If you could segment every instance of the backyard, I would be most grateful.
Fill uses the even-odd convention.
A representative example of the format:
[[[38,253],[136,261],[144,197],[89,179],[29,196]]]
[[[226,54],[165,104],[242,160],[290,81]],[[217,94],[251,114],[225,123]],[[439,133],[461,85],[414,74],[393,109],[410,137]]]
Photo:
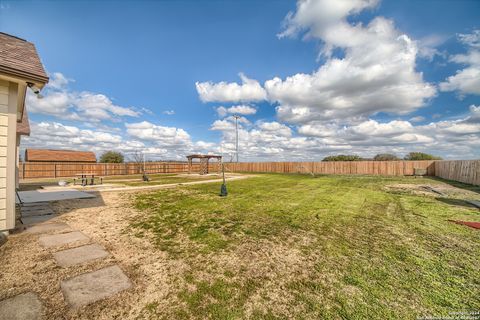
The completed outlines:
[[[462,199],[480,199],[480,188],[433,178],[362,176],[317,176],[294,174],[258,174],[253,177],[228,183],[229,196],[218,197],[220,183],[186,185],[171,189],[136,192],[107,192],[94,199],[61,201],[54,204],[55,211],[62,214],[59,218],[101,244],[112,253],[111,257],[85,265],[59,270],[51,256],[38,246],[33,235],[23,233],[12,236],[1,257],[7,277],[0,282],[1,295],[30,290],[39,294],[45,304],[46,318],[140,318],[242,319],[332,318],[413,319],[422,316],[447,316],[455,312],[480,311],[480,244],[478,230],[449,222],[453,220],[480,221],[480,211]],[[110,298],[79,309],[69,309],[63,300],[57,280],[109,265],[117,262],[134,284],[133,288]],[[425,187],[430,186],[442,191],[442,196]],[[27,261],[18,258],[27,255],[32,258]]]

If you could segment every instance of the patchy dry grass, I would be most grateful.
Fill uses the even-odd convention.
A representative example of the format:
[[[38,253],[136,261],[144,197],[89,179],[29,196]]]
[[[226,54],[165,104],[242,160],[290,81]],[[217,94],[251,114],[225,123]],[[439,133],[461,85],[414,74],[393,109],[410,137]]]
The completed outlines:
[[[427,315],[447,315],[453,311],[480,311],[480,233],[473,229],[447,222],[448,219],[480,221],[479,211],[460,200],[442,199],[436,194],[417,194],[408,190],[387,188],[387,184],[430,185],[445,189],[451,187],[442,181],[430,179],[394,178],[363,176],[325,176],[314,178],[302,175],[262,175],[255,178],[228,183],[229,197],[218,197],[219,184],[206,184],[138,194],[133,201],[140,214],[133,218],[129,232],[149,240],[160,250],[168,253],[168,259],[180,261],[189,267],[173,276],[177,287],[170,298],[175,302],[166,307],[155,300],[145,306],[144,312],[153,318],[280,319],[285,318],[404,319]],[[478,198],[480,189],[469,187],[472,196]],[[465,187],[458,183],[452,187]]]

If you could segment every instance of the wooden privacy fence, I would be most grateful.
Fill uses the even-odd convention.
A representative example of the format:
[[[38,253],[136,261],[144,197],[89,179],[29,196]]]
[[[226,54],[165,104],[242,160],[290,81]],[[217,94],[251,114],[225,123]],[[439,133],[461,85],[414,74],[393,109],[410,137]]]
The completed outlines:
[[[409,175],[413,175],[415,169],[426,169],[429,176],[435,176],[435,170],[434,161],[336,161],[334,162],[262,162],[240,163],[225,163],[226,167],[229,171],[236,172],[261,172],[284,173],[304,173],[327,174],[355,174],[396,176]]]
[[[435,175],[435,170],[434,161],[344,161],[342,162],[260,162],[238,163],[225,163],[226,170],[232,172],[261,172],[284,173],[304,173],[327,174],[358,174],[381,175],[394,175],[398,176],[407,175],[413,175],[414,168],[427,169],[427,175],[431,176]],[[72,177],[80,173],[93,173],[98,176],[138,174],[142,172],[142,164],[134,163],[124,163],[120,164],[102,163],[28,163],[20,163],[19,170],[19,176],[24,179],[33,178],[47,178]],[[188,172],[188,162],[147,162],[145,165],[146,172],[150,174],[163,173],[177,173]],[[216,172],[218,169],[216,163],[211,163],[209,166],[209,172]],[[198,163],[192,163],[192,172],[198,172],[200,168]]]
[[[138,174],[143,172],[143,165],[136,163],[55,163],[44,162],[46,163],[33,163],[27,162],[19,164],[19,177],[23,179],[34,178],[48,178],[73,177],[77,174],[84,173],[92,173],[98,176],[123,175]],[[146,172],[150,174],[165,173],[177,173],[188,172],[188,162],[148,162],[144,164]],[[199,163],[192,163],[192,172],[199,171]]]
[[[435,170],[436,176],[446,179],[451,180],[467,183],[469,184],[480,185],[480,160],[456,160],[452,161],[435,161]]]

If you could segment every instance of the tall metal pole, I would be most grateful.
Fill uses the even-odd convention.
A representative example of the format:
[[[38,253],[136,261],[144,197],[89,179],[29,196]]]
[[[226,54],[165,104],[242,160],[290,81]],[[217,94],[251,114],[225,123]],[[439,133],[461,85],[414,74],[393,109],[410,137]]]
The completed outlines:
[[[238,132],[238,119],[241,117],[237,115],[234,115],[235,120],[236,138],[236,161],[238,164],[239,160],[239,149]]]

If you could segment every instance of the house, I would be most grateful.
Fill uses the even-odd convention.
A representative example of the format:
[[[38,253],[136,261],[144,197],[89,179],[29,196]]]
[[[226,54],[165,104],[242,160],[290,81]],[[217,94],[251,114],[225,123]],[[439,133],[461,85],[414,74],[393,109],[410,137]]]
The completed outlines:
[[[62,150],[40,149],[25,149],[25,162],[83,162],[96,163],[96,157],[95,153],[91,152],[78,151],[68,150]]]
[[[49,80],[37,53],[34,44],[14,36],[0,32],[0,232],[6,233],[15,227],[15,190],[18,185],[18,170],[17,170],[20,139],[22,135],[26,135],[30,133],[27,114],[25,108],[25,97],[28,89],[38,94]]]

